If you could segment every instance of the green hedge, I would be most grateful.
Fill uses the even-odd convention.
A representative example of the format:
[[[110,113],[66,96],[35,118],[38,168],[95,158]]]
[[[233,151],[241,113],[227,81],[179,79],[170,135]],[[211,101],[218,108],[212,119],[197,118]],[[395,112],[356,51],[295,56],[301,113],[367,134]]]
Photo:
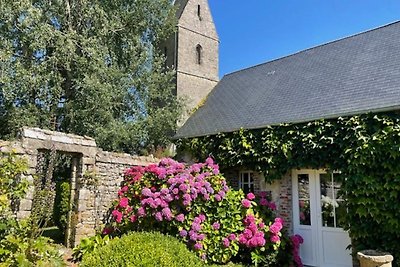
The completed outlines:
[[[135,232],[119,238],[115,238],[106,245],[89,254],[85,254],[81,263],[80,267],[104,266],[111,267],[138,266],[136,267],[151,267],[155,266],[162,267],[185,267],[205,266],[197,256],[188,250],[184,244],[180,242],[175,238],[170,236],[166,236],[159,233]]]
[[[68,213],[70,209],[70,183],[67,181],[61,181],[63,182],[58,182],[56,185],[56,195],[54,205],[53,215],[53,219],[55,224],[61,231],[65,232],[66,228],[67,228],[68,218]]]

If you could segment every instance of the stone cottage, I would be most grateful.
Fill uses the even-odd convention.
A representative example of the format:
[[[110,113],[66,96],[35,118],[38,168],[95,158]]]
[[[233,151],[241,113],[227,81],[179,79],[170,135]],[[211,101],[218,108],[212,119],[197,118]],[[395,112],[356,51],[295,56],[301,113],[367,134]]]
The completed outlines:
[[[196,111],[178,131],[176,138],[189,138],[215,135],[219,133],[228,133],[244,129],[259,129],[284,123],[300,123],[323,119],[331,119],[344,116],[400,110],[400,21],[312,48],[281,58],[226,75],[222,79],[208,96],[204,105]],[[343,201],[337,194],[341,185],[338,181],[339,173],[328,173],[324,170],[308,169],[295,169],[271,185],[265,183],[261,174],[252,169],[230,168],[225,174],[233,185],[246,191],[271,190],[273,200],[277,203],[279,213],[286,221],[290,231],[303,236],[305,241],[301,249],[301,254],[304,264],[311,266],[338,267],[352,266],[352,259],[350,253],[346,248],[351,243],[348,232],[344,231],[338,222],[339,210]],[[329,200],[335,208],[331,212],[333,221],[324,220],[324,200]]]

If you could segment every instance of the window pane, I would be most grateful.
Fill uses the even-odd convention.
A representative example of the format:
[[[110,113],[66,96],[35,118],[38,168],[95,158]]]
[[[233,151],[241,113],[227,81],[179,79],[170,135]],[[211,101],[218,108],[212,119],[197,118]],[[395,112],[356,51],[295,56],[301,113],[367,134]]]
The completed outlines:
[[[343,196],[341,191],[340,190],[341,188],[343,175],[334,173],[336,174],[333,174],[333,185],[334,195],[337,203],[337,207],[335,209],[335,215],[336,227],[338,227],[343,228],[344,224],[343,222],[347,212],[347,210]]]
[[[249,186],[250,185],[246,184],[244,186],[243,184],[242,191],[246,194],[250,192],[249,189],[250,191],[249,187]]]
[[[311,225],[310,208],[310,204],[309,175],[307,174],[302,174],[298,175],[298,181],[299,203],[299,216],[300,224],[303,225]]]
[[[249,188],[249,192],[255,193],[254,192],[254,183],[251,183],[250,187]]]
[[[337,204],[334,195],[332,183],[332,179],[331,174],[320,174],[320,181],[321,203],[321,213],[322,225],[326,227],[335,227],[335,209]]]
[[[242,191],[246,194],[250,192],[254,192],[254,174],[251,172],[241,172],[240,175],[240,181],[239,186]]]

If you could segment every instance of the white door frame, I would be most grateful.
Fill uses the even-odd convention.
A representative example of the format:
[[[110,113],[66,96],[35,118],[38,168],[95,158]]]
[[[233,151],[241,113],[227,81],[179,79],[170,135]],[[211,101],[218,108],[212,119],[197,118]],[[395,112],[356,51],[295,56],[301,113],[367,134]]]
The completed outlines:
[[[324,170],[302,169],[301,170],[292,170],[292,179],[293,225],[295,234],[303,235],[305,242],[300,249],[304,257],[303,259],[303,263],[310,266],[337,267],[351,266],[351,257],[347,254],[345,261],[349,263],[344,264],[340,263],[324,263],[324,253],[328,250],[324,250],[323,243],[323,236],[330,237],[337,235],[343,235],[343,229],[339,228],[326,227],[322,225],[321,208],[320,174],[328,173]],[[300,219],[298,177],[299,174],[303,174],[308,175],[309,181],[310,215],[311,213],[310,220],[311,225],[300,225]],[[344,240],[351,240],[347,237],[340,237],[341,243]]]
[[[316,201],[315,190],[311,188],[314,183],[310,180],[314,179],[314,170],[308,169],[304,169],[300,170],[292,170],[292,184],[293,192],[292,190],[293,212],[293,223],[295,234],[300,234],[304,239],[305,244],[302,245],[300,249],[303,254],[303,263],[307,265],[314,266],[318,266],[319,260],[319,256],[318,243],[317,236],[318,236],[316,228],[311,226],[317,225],[317,222],[315,216],[311,216],[311,225],[301,225],[299,220],[300,216],[299,205],[298,174],[303,174],[308,175],[309,179],[310,211],[311,214],[317,213],[315,205]],[[310,246],[313,249],[309,250]],[[308,257],[304,257],[305,254]]]

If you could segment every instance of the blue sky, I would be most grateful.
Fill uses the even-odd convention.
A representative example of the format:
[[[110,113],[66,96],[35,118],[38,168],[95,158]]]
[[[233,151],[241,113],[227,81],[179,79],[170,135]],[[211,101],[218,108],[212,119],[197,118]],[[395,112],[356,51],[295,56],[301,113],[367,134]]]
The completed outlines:
[[[220,76],[238,70],[275,59],[295,52],[383,25],[400,19],[400,0],[246,0],[209,0],[209,2],[220,39]]]

